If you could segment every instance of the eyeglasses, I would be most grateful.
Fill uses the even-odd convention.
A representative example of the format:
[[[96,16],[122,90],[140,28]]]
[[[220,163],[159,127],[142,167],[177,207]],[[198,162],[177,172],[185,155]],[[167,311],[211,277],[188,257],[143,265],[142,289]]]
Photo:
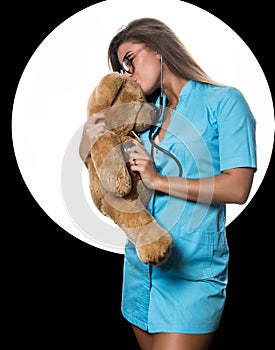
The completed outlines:
[[[133,61],[136,56],[144,49],[145,49],[145,47],[141,47],[133,53],[129,55],[127,53],[124,57],[121,64],[122,69],[124,73],[133,74],[134,72],[134,68]]]

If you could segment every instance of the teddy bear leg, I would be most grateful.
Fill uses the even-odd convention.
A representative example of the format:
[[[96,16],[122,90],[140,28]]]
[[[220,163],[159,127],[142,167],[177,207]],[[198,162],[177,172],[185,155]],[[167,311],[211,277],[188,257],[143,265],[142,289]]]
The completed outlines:
[[[138,232],[135,244],[137,253],[141,261],[146,264],[150,264],[156,266],[161,264],[166,261],[170,254],[171,250],[173,246],[173,240],[170,234],[165,230],[154,220],[144,228],[138,230]]]
[[[173,244],[173,240],[170,234],[160,225],[157,222],[154,218],[138,199],[130,201],[110,195],[109,193],[105,193],[102,203],[102,211],[108,216],[125,232],[127,236],[135,245],[139,257],[142,262],[146,264],[159,265],[165,261],[168,257]]]

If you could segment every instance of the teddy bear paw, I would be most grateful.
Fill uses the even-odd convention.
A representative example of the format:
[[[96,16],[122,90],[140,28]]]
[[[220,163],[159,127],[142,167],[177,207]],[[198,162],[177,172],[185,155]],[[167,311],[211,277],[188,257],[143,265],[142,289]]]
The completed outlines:
[[[166,261],[170,254],[171,249],[173,245],[173,240],[169,233],[165,233],[167,234],[162,235],[159,239],[154,241],[151,243],[140,246],[135,249],[137,249],[137,253],[141,261],[146,264],[150,264],[156,266],[160,265]]]

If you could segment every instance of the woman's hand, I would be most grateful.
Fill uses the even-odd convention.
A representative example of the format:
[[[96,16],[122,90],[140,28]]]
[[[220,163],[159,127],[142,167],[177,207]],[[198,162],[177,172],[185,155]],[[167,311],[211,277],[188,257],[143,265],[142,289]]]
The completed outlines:
[[[87,167],[91,156],[90,153],[91,148],[95,141],[107,131],[107,128],[105,122],[105,117],[104,113],[99,112],[90,116],[84,125],[81,142],[80,143],[79,150],[79,154],[81,158]]]
[[[129,153],[130,160],[129,158],[130,169],[133,175],[139,174],[145,186],[150,189],[155,189],[157,181],[162,177],[156,169],[153,161],[149,154],[146,151],[142,145],[137,145],[132,147]]]

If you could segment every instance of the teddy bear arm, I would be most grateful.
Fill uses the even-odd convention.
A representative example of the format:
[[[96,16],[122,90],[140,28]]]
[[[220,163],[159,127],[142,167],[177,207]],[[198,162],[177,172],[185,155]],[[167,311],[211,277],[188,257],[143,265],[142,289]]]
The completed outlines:
[[[121,141],[119,137],[114,133],[112,131],[108,131],[99,138],[94,144],[91,150],[91,159],[94,165],[94,168],[101,183],[105,190],[117,196],[123,196],[129,193],[131,189],[132,185],[131,175],[128,170],[121,147]]]

